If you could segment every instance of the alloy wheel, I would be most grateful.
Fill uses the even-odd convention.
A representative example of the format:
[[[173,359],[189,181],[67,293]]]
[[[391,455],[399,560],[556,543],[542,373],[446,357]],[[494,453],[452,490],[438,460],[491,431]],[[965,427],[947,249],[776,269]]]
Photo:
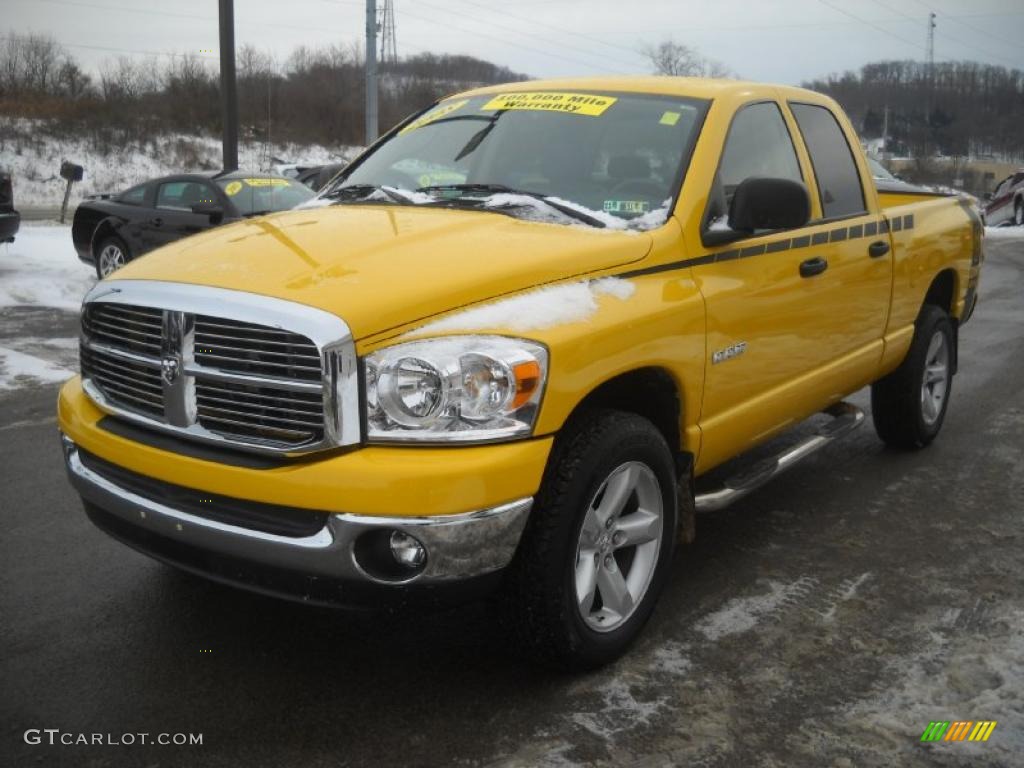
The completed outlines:
[[[639,462],[626,462],[612,471],[598,489],[585,514],[578,541],[574,576],[575,594],[580,615],[591,629],[601,632],[614,630],[628,620],[642,600],[652,580],[658,561],[664,527],[663,498],[659,482],[652,469]]]

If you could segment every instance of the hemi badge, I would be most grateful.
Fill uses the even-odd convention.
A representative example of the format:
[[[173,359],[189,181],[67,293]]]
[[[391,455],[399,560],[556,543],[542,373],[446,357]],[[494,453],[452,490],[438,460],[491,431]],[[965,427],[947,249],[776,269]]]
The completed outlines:
[[[712,364],[717,364],[739,356],[745,352],[747,347],[747,342],[739,342],[722,350],[714,352],[712,356]]]

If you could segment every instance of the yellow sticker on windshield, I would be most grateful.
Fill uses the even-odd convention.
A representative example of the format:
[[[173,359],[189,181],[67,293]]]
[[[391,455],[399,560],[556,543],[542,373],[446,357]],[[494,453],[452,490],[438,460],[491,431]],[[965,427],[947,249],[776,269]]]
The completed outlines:
[[[469,100],[466,99],[441,105],[436,109],[417,119],[412,122],[399,131],[399,135],[412,131],[453,113],[466,104]]]
[[[281,178],[244,178],[245,183],[252,187],[285,186],[290,186],[291,182],[287,179]]]
[[[481,107],[481,111],[504,110],[531,110],[552,111],[591,116],[600,116],[617,101],[616,97],[577,93],[547,92],[518,92],[498,95]]]
[[[667,111],[663,113],[659,123],[663,125],[672,126],[677,124],[681,115],[677,112]]]
[[[226,185],[224,191],[229,196],[233,196],[237,194],[242,188],[242,183],[238,181],[233,181]]]

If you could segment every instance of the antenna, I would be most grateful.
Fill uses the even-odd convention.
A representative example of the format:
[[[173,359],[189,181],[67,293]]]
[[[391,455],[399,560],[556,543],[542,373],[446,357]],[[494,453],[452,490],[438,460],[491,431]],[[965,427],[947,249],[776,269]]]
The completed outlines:
[[[381,32],[382,43],[380,60],[382,64],[397,64],[398,60],[396,36],[396,25],[394,15],[394,0],[382,0],[379,28]]]
[[[930,12],[928,23],[927,44],[927,60],[929,77],[932,77],[934,69],[934,33],[936,26],[936,13]]]

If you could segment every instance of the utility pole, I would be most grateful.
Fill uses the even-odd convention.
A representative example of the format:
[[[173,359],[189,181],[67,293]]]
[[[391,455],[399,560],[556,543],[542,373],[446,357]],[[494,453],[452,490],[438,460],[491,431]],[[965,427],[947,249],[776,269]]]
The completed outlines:
[[[932,101],[934,82],[934,33],[936,26],[936,13],[930,12],[928,20],[927,43],[926,100],[925,127],[925,143],[926,153],[931,134],[931,121]]]
[[[366,0],[365,57],[366,96],[365,111],[365,136],[366,144],[370,145],[376,140],[378,133],[378,100],[377,77],[377,50],[376,41],[378,28],[377,17],[376,0]]]
[[[220,71],[221,76],[222,114],[223,131],[222,135],[223,157],[223,171],[238,170],[238,111],[236,79],[233,0],[219,0]]]
[[[380,59],[381,63],[387,65],[395,65],[398,61],[396,33],[396,25],[394,15],[394,0],[383,0],[381,12],[382,21],[381,26],[381,37],[382,47]]]

